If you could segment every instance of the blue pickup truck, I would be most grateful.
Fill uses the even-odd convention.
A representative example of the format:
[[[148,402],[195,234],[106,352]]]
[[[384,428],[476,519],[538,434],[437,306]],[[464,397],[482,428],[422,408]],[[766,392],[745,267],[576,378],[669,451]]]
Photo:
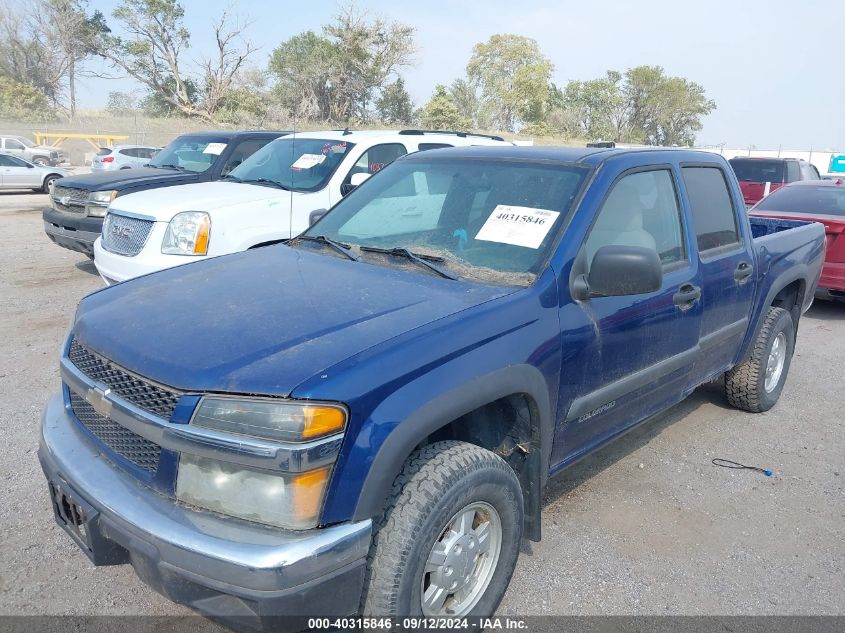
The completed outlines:
[[[690,394],[699,384],[722,379],[729,404],[754,413],[773,407],[786,381],[801,315],[811,304],[824,256],[824,230],[820,224],[748,218],[739,187],[727,162],[718,155],[694,151],[474,147],[426,151],[401,158],[355,190],[297,239],[280,244],[160,272],[95,292],[81,301],[61,357],[62,390],[45,407],[39,453],[57,520],[96,564],[131,563],[144,581],[168,597],[212,616],[265,626],[277,615],[476,616],[494,612],[509,583],[523,538],[541,539],[541,493],[548,478]]]

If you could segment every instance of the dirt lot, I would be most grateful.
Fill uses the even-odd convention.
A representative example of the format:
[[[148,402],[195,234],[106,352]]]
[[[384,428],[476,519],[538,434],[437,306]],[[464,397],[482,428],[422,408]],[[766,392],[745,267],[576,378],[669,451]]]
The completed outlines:
[[[657,420],[577,466],[551,484],[546,494],[543,542],[527,546],[501,610],[502,614],[657,614],[845,614],[845,380],[845,305],[816,304],[801,322],[797,352],[781,402],[768,414],[752,415],[728,409],[717,389],[705,388]],[[145,587],[128,566],[95,569],[53,522],[44,481],[36,458],[39,412],[48,395],[58,389],[57,355],[78,299],[102,285],[88,259],[52,245],[43,233],[39,211],[47,196],[32,194],[0,194],[0,333],[4,342],[0,359],[0,414],[4,438],[0,469],[0,614],[184,614],[188,612]],[[722,457],[773,469],[775,476],[712,467],[712,457]]]

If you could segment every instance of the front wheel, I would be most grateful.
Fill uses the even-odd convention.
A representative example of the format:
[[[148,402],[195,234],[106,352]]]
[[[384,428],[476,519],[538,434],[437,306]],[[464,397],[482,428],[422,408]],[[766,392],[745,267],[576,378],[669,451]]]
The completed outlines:
[[[495,453],[474,445],[456,441],[443,441],[421,448],[411,455],[397,479],[385,513],[377,524],[369,561],[362,611],[365,615],[447,617],[488,616],[494,612],[506,591],[518,557],[523,525],[523,501],[521,487],[513,469]]]
[[[47,166],[49,165],[49,161],[45,158],[41,157],[36,157],[32,162],[36,165],[43,167]]]
[[[725,374],[725,388],[727,399],[732,406],[750,412],[761,412],[769,410],[778,401],[787,377],[794,349],[795,337],[795,328],[790,314],[787,310],[777,307],[770,307],[764,318],[763,324],[754,345],[750,358],[733,368]]]
[[[51,193],[53,185],[60,177],[60,176],[53,174],[46,177],[43,184],[41,191],[44,193]]]

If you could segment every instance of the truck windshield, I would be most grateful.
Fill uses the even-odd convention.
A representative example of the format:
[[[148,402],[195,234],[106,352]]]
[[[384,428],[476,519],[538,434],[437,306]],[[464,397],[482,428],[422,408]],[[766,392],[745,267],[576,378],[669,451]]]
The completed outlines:
[[[730,163],[736,176],[739,181],[750,182],[770,182],[779,183],[786,182],[785,177],[785,161],[777,160],[745,159],[730,159]]]
[[[353,147],[353,143],[329,139],[307,139],[297,138],[291,135],[269,143],[246,160],[229,174],[234,178],[246,182],[272,182],[294,191],[311,192],[322,190],[343,159]]]
[[[812,215],[822,215],[845,216],[845,186],[791,186],[779,189],[765,198],[756,206],[755,210],[772,211]]]
[[[404,249],[431,262],[453,275],[501,285],[530,285],[536,277],[556,239],[566,216],[583,185],[589,169],[573,165],[473,159],[415,159],[397,160],[339,203],[304,235],[325,237],[348,246],[368,261],[406,267],[413,265],[407,256],[398,257]]]
[[[209,137],[208,135],[198,136],[185,135],[177,138],[164,148],[148,164],[153,167],[170,168],[199,173],[204,172],[210,168],[218,157],[225,149],[229,139],[225,137]]]

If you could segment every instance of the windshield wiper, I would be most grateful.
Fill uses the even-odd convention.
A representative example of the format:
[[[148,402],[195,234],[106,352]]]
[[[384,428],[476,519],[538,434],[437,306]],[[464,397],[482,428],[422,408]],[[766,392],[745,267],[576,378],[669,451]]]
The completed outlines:
[[[437,273],[443,277],[453,280],[458,280],[457,276],[435,265],[430,262],[446,262],[444,258],[435,256],[416,254],[403,247],[383,248],[367,246],[361,246],[359,250],[363,251],[380,253],[404,257]]]
[[[219,180],[229,180],[235,182],[243,182],[243,180],[242,179],[237,177],[230,174],[228,174],[224,176]]]
[[[157,168],[167,168],[174,169],[180,171],[188,171],[183,167],[178,165],[172,164],[166,164],[162,165],[154,165],[156,166],[150,165]]]
[[[360,261],[360,257],[353,253],[349,245],[336,241],[323,235],[318,235],[314,236],[310,235],[300,235],[292,240],[293,243],[300,240],[314,242],[327,245],[351,259],[355,261]]]
[[[265,178],[257,178],[255,179],[241,179],[240,182],[247,183],[251,183],[278,188],[283,190],[290,191],[290,188],[276,181]]]

